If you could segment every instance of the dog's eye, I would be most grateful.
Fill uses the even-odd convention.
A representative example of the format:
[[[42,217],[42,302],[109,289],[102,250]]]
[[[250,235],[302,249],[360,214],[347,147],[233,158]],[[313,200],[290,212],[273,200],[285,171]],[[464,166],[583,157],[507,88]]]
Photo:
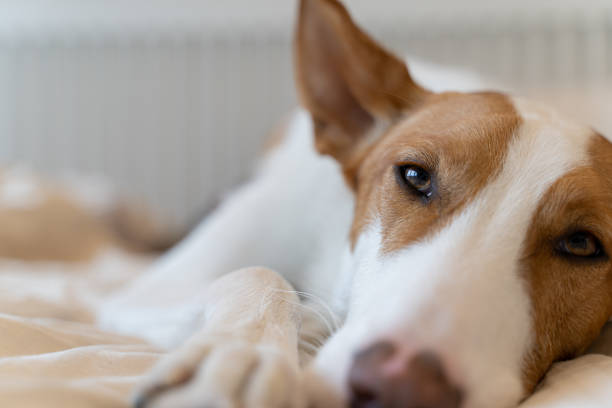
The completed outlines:
[[[428,199],[433,193],[433,184],[431,174],[424,169],[416,165],[403,165],[398,168],[399,175],[404,183]]]
[[[592,234],[588,232],[577,232],[562,239],[559,243],[558,248],[563,254],[580,258],[596,258],[603,255],[603,250],[600,241]]]

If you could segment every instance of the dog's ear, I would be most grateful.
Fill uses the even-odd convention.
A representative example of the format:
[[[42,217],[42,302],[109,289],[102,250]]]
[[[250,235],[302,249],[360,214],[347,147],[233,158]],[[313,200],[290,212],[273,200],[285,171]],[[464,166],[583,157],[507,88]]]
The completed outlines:
[[[316,145],[319,152],[331,155],[345,165],[363,147],[364,141],[371,139],[373,129],[379,129],[378,123],[387,123],[422,104],[429,93],[413,82],[404,62],[383,48],[357,27],[344,7],[337,0],[300,0],[299,16],[294,48],[297,84],[302,103],[311,113],[315,127]]]

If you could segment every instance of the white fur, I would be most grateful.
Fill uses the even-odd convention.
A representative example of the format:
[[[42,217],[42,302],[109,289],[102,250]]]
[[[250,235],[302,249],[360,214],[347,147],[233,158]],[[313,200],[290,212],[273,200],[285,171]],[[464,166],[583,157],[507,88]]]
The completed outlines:
[[[203,301],[202,294],[208,285],[219,276],[240,268],[255,265],[263,265],[282,272],[293,285],[323,299],[340,314],[343,304],[334,301],[337,275],[352,217],[353,198],[342,177],[336,162],[315,152],[312,141],[312,129],[309,116],[301,110],[295,115],[284,143],[265,160],[258,169],[254,180],[239,189],[226,200],[213,216],[207,219],[182,243],[168,254],[147,274],[119,293],[101,310],[100,321],[103,326],[123,332],[140,335],[162,346],[173,347],[198,328]]]

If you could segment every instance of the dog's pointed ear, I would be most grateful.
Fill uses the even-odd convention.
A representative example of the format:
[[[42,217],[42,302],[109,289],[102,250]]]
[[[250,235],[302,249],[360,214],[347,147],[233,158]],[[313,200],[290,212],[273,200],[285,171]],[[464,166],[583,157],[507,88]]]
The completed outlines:
[[[429,94],[412,80],[404,62],[383,48],[357,27],[344,7],[336,0],[300,0],[298,24],[294,43],[297,87],[303,104],[310,112],[314,122],[317,149],[322,153],[331,155],[344,164],[352,157],[362,141],[367,140],[378,123],[387,123],[422,104]]]

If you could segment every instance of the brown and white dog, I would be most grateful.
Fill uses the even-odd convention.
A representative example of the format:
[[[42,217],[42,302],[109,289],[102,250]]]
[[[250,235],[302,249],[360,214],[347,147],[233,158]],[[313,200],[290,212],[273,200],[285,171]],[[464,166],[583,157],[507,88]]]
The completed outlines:
[[[363,407],[490,408],[515,406],[531,392],[554,362],[579,355],[591,344],[612,313],[612,144],[599,134],[533,102],[494,92],[431,92],[413,81],[404,63],[363,34],[337,0],[301,0],[295,48],[296,78],[305,112],[297,112],[286,128],[284,140],[267,156],[252,181],[236,192],[180,246],[171,252],[147,275],[111,300],[99,315],[104,326],[135,333],[172,348],[191,335],[191,339],[160,363],[138,393],[138,407],[265,407],[340,406]],[[307,353],[299,354],[300,345],[318,348],[304,375]],[[253,268],[231,271],[254,264],[272,268]]]

